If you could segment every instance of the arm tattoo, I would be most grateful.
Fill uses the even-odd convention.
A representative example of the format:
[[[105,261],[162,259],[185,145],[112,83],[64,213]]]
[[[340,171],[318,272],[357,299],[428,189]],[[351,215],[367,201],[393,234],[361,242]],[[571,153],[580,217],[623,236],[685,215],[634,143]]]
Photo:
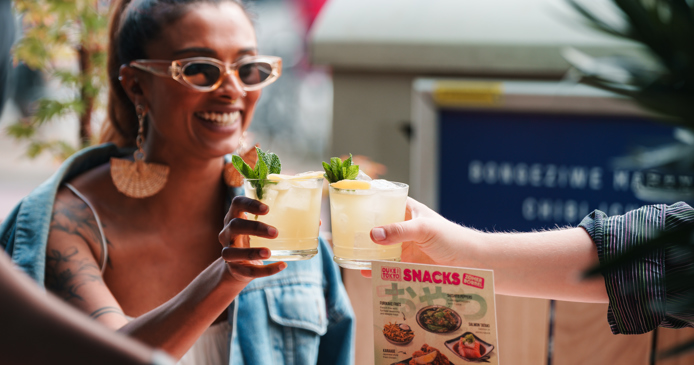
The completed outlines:
[[[111,306],[107,306],[98,309],[91,313],[90,316],[94,320],[101,316],[105,314],[112,313],[120,314],[124,317],[126,316],[125,315],[122,310],[116,307]]]
[[[74,199],[68,200],[57,200],[55,206],[51,223],[51,230],[61,231],[69,235],[77,236],[87,243],[91,243],[100,248],[102,239],[105,240],[107,246],[112,246],[112,244],[106,237],[102,237],[95,217],[95,212],[92,212],[88,205],[84,201]],[[105,253],[103,251],[99,253],[98,262],[102,263],[102,258]],[[106,264],[111,268],[113,268],[110,257],[107,257]],[[102,221],[102,228],[107,227]]]
[[[46,261],[46,286],[50,289],[57,295],[67,301],[74,299],[84,301],[84,298],[78,294],[78,290],[84,285],[89,282],[103,282],[99,269],[95,263],[88,259],[73,259],[78,252],[77,248],[73,246],[63,251],[53,249],[47,254]]]

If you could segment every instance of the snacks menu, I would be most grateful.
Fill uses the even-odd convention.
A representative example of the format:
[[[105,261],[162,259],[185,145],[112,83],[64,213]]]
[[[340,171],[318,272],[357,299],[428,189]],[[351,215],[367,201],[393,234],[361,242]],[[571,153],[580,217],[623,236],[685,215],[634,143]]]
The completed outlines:
[[[374,314],[374,348],[376,365],[406,365],[425,364],[440,365],[476,363],[499,364],[495,300],[493,281],[493,271],[453,267],[379,261],[373,261],[372,266],[372,282]]]

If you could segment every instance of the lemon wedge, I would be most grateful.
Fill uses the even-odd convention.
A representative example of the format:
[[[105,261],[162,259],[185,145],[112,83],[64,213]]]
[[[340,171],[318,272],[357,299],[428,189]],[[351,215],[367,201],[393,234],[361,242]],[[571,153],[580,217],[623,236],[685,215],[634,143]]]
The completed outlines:
[[[427,354],[416,358],[415,357],[415,362],[418,364],[428,364],[432,363],[435,359],[437,357],[438,353],[437,350]]]
[[[353,180],[341,180],[330,185],[334,188],[340,189],[355,190],[366,190],[370,189],[371,185],[369,181]]]

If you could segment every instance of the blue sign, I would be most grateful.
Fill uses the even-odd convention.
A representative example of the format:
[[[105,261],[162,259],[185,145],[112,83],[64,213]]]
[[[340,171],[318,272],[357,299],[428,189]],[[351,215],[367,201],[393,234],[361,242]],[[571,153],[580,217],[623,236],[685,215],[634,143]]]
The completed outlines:
[[[439,113],[439,212],[448,219],[477,229],[505,231],[513,230],[524,231],[535,229],[575,226],[591,211],[598,209],[610,215],[622,214],[626,211],[651,203],[640,200],[634,195],[634,186],[649,184],[648,179],[656,179],[645,172],[615,169],[612,162],[615,157],[627,156],[634,146],[652,146],[674,140],[673,128],[644,118],[587,115],[531,114],[500,112],[477,112],[441,109]],[[680,184],[692,184],[691,177],[654,175],[662,185],[662,179],[675,179]]]

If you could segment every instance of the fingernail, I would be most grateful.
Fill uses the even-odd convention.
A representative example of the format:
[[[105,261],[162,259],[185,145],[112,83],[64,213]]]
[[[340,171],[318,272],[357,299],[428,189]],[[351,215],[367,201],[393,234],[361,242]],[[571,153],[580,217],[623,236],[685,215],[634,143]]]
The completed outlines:
[[[260,257],[265,258],[272,256],[270,250],[266,248],[262,248],[260,251]]]
[[[268,230],[268,234],[272,236],[278,235],[277,234],[277,229],[273,227],[269,227]]]
[[[279,266],[280,268],[280,270],[284,270],[287,266],[287,264],[283,262],[281,262]]]
[[[380,241],[385,240],[386,236],[385,230],[382,228],[373,228],[371,232],[372,236],[375,241]]]

